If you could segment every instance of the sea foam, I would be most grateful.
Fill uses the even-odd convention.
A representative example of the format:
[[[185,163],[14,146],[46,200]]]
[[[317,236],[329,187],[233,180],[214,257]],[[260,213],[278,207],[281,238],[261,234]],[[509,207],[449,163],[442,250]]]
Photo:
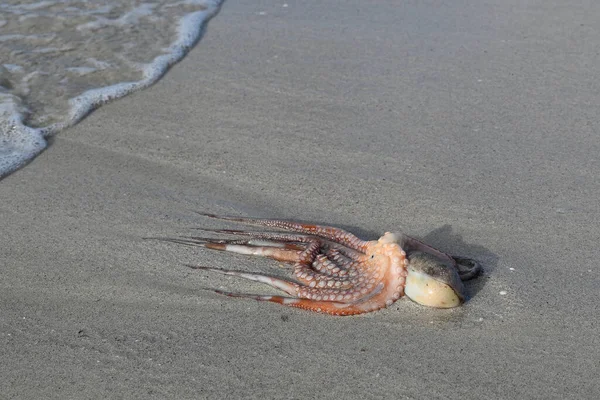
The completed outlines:
[[[103,104],[152,85],[175,63],[181,60],[201,37],[208,21],[218,12],[223,0],[187,0],[164,3],[149,1],[143,3],[131,2],[131,6],[115,1],[96,2],[65,0],[30,2],[17,1],[0,4],[0,96],[0,179],[27,163],[46,147],[48,138],[83,119],[89,112]]]

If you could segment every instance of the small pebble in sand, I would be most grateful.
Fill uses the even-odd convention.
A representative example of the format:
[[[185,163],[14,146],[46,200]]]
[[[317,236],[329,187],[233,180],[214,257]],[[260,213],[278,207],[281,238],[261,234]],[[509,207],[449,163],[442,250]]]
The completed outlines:
[[[511,268],[508,269],[511,271],[515,271],[515,269],[511,267]]]
[[[502,295],[506,295],[507,293],[507,291],[500,291],[499,294]]]

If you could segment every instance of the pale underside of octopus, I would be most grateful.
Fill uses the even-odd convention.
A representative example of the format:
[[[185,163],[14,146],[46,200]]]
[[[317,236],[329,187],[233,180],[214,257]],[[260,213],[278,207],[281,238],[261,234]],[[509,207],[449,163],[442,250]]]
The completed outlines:
[[[340,228],[279,220],[230,217],[199,213],[204,216],[221,220],[276,229],[270,232],[221,229],[199,229],[205,232],[241,236],[245,239],[225,239],[191,236],[175,238],[157,238],[165,241],[242,254],[267,257],[293,266],[294,281],[259,274],[188,265],[192,268],[211,271],[264,283],[285,292],[288,296],[235,293],[218,290],[213,291],[232,297],[239,297],[272,302],[288,306],[334,315],[354,315],[378,310],[389,306],[405,295],[417,303],[431,307],[450,308],[461,305],[468,297],[462,281],[475,277],[480,272],[480,265],[473,260],[448,255],[418,240],[401,233],[386,233],[377,240],[365,241]]]

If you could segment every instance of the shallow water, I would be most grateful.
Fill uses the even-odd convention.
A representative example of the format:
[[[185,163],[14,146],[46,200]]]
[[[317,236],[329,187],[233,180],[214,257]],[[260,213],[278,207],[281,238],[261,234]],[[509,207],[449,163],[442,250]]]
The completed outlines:
[[[8,0],[0,3],[0,178],[21,167],[44,149],[48,137],[76,123],[92,110],[105,103],[151,85],[159,79],[171,65],[183,58],[202,35],[206,22],[218,12],[222,0],[141,1],[82,1],[78,0],[39,1]]]

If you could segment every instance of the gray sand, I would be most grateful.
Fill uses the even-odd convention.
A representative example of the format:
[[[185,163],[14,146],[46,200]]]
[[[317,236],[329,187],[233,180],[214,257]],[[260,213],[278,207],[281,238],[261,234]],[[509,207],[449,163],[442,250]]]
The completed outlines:
[[[600,154],[597,22],[600,18],[600,4],[591,2],[494,2],[387,2],[343,1],[307,4],[265,1],[227,2],[196,49],[154,87],[99,109],[79,125],[59,135],[49,149],[28,166],[0,183],[3,242],[0,252],[0,398],[319,398],[480,399],[548,398],[598,399],[600,343],[598,335]],[[218,226],[193,213],[193,209],[228,214],[305,220],[343,226],[371,240],[386,230],[403,230],[451,253],[478,258],[485,266],[485,276],[469,285],[474,298],[462,308],[448,311],[423,308],[403,299],[387,310],[356,317],[336,318],[270,304],[224,298],[202,288],[221,287],[236,291],[270,292],[259,284],[186,269],[184,262],[286,275],[274,262],[143,240],[145,236],[188,234],[193,226]]]

